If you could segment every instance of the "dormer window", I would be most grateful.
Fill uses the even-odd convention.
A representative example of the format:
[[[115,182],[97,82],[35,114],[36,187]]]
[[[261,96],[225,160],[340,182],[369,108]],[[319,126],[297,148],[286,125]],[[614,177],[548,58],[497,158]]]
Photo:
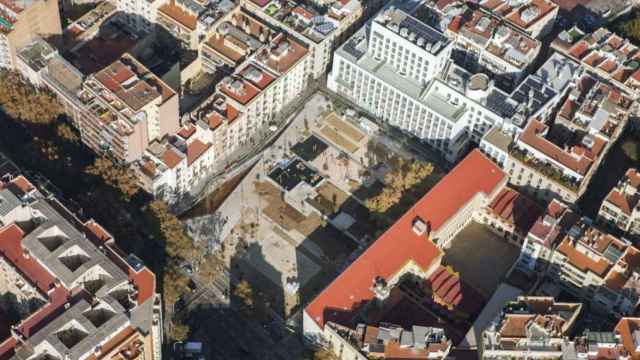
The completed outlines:
[[[420,236],[425,234],[428,230],[428,226],[426,222],[421,218],[417,216],[416,216],[413,221],[412,228],[413,232]]]

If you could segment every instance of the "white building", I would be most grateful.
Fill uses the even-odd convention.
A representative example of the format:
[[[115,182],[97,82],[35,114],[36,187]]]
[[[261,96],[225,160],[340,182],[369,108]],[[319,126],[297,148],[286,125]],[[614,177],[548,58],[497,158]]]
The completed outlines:
[[[637,169],[628,169],[625,175],[609,193],[603,201],[598,214],[598,220],[604,222],[608,225],[619,228],[629,234],[636,235],[640,235],[640,207],[638,207],[640,200],[640,174]]]
[[[244,145],[252,146],[253,138],[260,132],[266,130],[276,114],[293,101],[305,90],[311,75],[308,71],[310,58],[308,46],[289,33],[275,29],[243,9],[237,9],[234,13],[227,16],[228,20],[222,21],[209,38],[203,44],[200,55],[204,67],[232,69],[233,73],[220,81],[216,86],[216,92],[191,113],[192,120],[201,121],[209,125],[211,137],[209,141],[213,144],[217,155],[221,158],[230,154]]]
[[[178,201],[185,196],[194,188],[202,183],[211,172],[215,163],[215,149],[209,141],[210,137],[208,125],[202,123],[185,125],[174,135],[170,135],[160,140],[155,141],[149,146],[142,159],[132,165],[143,188],[152,195],[162,198],[171,203]]]
[[[571,80],[578,66],[565,57],[554,55],[537,73],[530,75],[509,94],[494,86],[494,78],[483,74],[473,75],[450,61],[455,44],[440,31],[420,21],[401,9],[389,7],[376,16],[367,26],[359,31],[336,51],[333,67],[328,79],[328,87],[367,110],[383,121],[417,137],[441,152],[447,160],[454,161],[466,150],[469,140],[479,144],[482,136],[494,126],[500,130],[513,135],[521,132],[530,117],[549,112]],[[504,51],[513,55],[524,50],[509,45],[519,38],[526,43],[526,60],[520,63],[517,78],[521,78],[539,50],[539,42],[506,27]],[[505,57],[501,53],[491,53],[492,58],[499,59]],[[494,48],[485,44],[486,51]]]
[[[306,73],[314,79],[318,79],[323,76],[329,67],[336,44],[340,43],[351,27],[359,20],[363,13],[363,7],[359,0],[321,0],[322,4],[317,10],[310,6],[291,1],[273,0],[244,0],[243,5],[250,11],[255,13],[264,21],[289,33],[308,47],[310,59],[307,64]]]
[[[137,32],[149,33],[153,31],[156,21],[158,9],[164,2],[163,0],[117,0],[116,3],[117,10],[123,13],[120,19],[122,20],[132,29]]]

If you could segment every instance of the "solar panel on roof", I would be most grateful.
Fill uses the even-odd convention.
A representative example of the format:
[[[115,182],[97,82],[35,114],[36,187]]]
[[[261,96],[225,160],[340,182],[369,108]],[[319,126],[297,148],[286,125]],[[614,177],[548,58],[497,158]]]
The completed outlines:
[[[604,257],[612,263],[615,263],[622,255],[623,254],[621,250],[611,244],[610,244],[605,251],[603,255]]]
[[[335,29],[335,25],[331,23],[323,23],[325,24],[318,25],[315,29],[315,30],[324,35],[328,34],[334,30]]]
[[[353,40],[349,40],[343,45],[343,49],[344,51],[358,59],[364,55],[364,52],[357,49],[356,47],[357,43]]]

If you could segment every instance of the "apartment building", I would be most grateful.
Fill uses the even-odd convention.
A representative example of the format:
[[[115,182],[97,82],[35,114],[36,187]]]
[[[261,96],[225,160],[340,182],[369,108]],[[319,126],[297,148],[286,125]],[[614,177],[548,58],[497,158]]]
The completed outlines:
[[[142,33],[151,33],[154,29],[157,18],[158,10],[165,2],[161,0],[117,0],[115,3],[117,10],[122,14],[121,18],[127,26],[135,32]]]
[[[550,359],[554,358],[568,360],[591,359],[636,359],[640,354],[640,319],[631,317],[622,317],[609,329],[605,328],[601,331],[584,330],[576,333],[577,324],[591,316],[590,312],[581,310],[584,304],[576,303],[563,303],[555,301],[553,297],[522,296],[513,301],[508,301],[490,324],[484,329],[479,354],[481,359],[511,359],[516,358],[539,359]]]
[[[462,1],[441,1],[429,0],[413,11],[415,17],[442,32],[453,41],[454,47],[452,57],[456,63],[473,73],[482,72],[491,76],[500,88],[510,91],[530,72],[541,49],[541,43],[535,37],[551,29],[559,8],[548,0],[538,1],[534,4],[529,2],[520,2],[486,1],[479,3],[479,7],[473,7]],[[528,17],[536,12],[545,14],[540,17]]]
[[[633,359],[640,357],[640,318],[634,317],[626,317],[620,319],[614,329],[615,337],[619,339],[618,345],[616,347],[617,352],[622,356],[630,357]]]
[[[14,69],[16,65],[18,50],[32,41],[37,37],[42,37],[54,42],[60,41],[62,33],[58,3],[56,0],[4,0],[0,2],[0,67],[7,69]]]
[[[120,59],[96,73],[88,76],[79,97],[85,107],[79,122],[83,142],[97,153],[106,153],[122,163],[129,163],[140,158],[150,142],[176,132],[179,128],[178,96],[172,89],[129,54],[125,54]]]
[[[469,142],[480,143],[483,136],[494,126],[512,136],[522,131],[528,119],[535,114],[550,113],[578,71],[578,65],[565,57],[555,54],[534,74],[529,75],[509,93],[502,90],[495,84],[498,77],[479,73],[474,74],[450,62],[451,53],[459,42],[458,37],[451,34],[448,26],[444,26],[446,34],[436,28],[446,23],[445,19],[436,21],[433,27],[402,10],[391,7],[378,14],[367,28],[360,30],[336,51],[334,65],[328,80],[329,88],[354,102],[382,120],[420,139],[442,153],[446,159],[453,162],[468,148]],[[528,37],[524,43],[532,54],[539,51],[539,42]],[[468,33],[461,30],[458,22],[458,31],[471,36],[476,27],[472,24]],[[514,36],[524,36],[509,27],[508,32]],[[414,14],[422,19],[426,16],[419,11]],[[493,30],[486,32],[494,35]]]
[[[476,293],[468,286],[462,282],[456,273],[440,264],[443,253],[441,248],[446,247],[451,239],[470,222],[474,214],[494,198],[505,185],[507,175],[477,150],[472,152],[366,250],[306,307],[303,313],[303,333],[306,341],[331,347],[340,359],[362,359],[361,348],[346,340],[334,323],[348,328],[351,320],[357,317],[375,320],[378,312],[392,308],[403,295],[429,306],[435,311],[458,321],[480,311]],[[473,183],[468,181],[469,177],[477,178]],[[404,283],[407,277],[415,280]],[[412,289],[416,284],[421,284],[418,289]]]
[[[639,251],[629,243],[597,230],[583,221],[572,227],[556,248],[551,257],[551,264],[546,275],[559,286],[569,292],[589,302],[592,310],[617,316],[628,316],[635,313],[640,297],[640,275],[637,265]]]
[[[456,159],[462,151],[464,144],[461,131],[462,125],[456,123],[462,113],[455,108],[442,115],[448,115],[448,119],[434,114],[431,109],[440,98],[423,95],[432,78],[444,70],[451,53],[452,44],[442,33],[416,19],[404,11],[391,7],[379,13],[369,25],[361,29],[335,52],[333,67],[328,79],[328,87],[339,94],[348,98],[386,122],[413,134],[420,138],[430,140],[435,148],[446,153],[448,159]],[[423,122],[430,113],[429,127]]]
[[[3,323],[0,356],[7,359],[33,359],[47,357],[58,359],[80,359],[103,358],[133,359],[137,358],[162,359],[162,318],[160,297],[155,291],[155,275],[134,255],[125,256],[116,246],[113,237],[93,220],[84,221],[79,219],[54,198],[46,198],[23,176],[4,179],[0,186],[0,279],[15,296],[31,306],[19,308],[20,320],[14,325]],[[2,310],[12,312],[13,308]]]
[[[538,217],[526,236],[518,259],[516,262],[516,268],[521,271],[528,274],[533,273],[544,273],[549,265],[553,249],[558,245],[560,241],[568,232],[570,228],[580,220],[580,216],[567,207],[564,203],[554,199],[547,206],[544,212]]]
[[[552,43],[552,47],[557,51],[578,62],[587,69],[601,78],[611,82],[634,99],[640,96],[640,69],[637,65],[640,55],[639,48],[627,40],[603,27],[591,33],[584,33],[575,26],[569,30],[563,31]]]
[[[630,235],[636,235],[640,234],[640,211],[638,208],[638,204],[640,197],[639,189],[640,183],[640,174],[637,169],[633,168],[627,170],[626,174],[608,194],[603,201],[598,213],[598,220],[608,225],[621,230]]]
[[[479,349],[480,359],[503,359],[518,358],[537,359],[564,358],[565,354],[573,351],[574,344],[566,339],[570,336],[582,309],[582,303],[565,303],[557,302],[551,297],[532,297],[520,296],[514,301],[507,302],[500,312],[483,332]]]
[[[149,146],[142,158],[134,163],[133,167],[144,190],[156,197],[165,199],[168,203],[174,203],[184,197],[190,190],[203,182],[213,169],[216,155],[213,145],[209,142],[210,138],[208,125],[203,123],[189,124],[183,127],[174,135],[168,135],[161,140],[154,140]]]
[[[515,1],[495,0],[483,0],[478,3],[482,9],[489,12],[493,15],[500,17],[501,20],[505,21],[518,30],[528,35],[533,38],[540,39],[549,33],[552,29],[556,20],[560,6],[548,0]]]
[[[567,96],[561,100],[559,111],[546,118],[531,119],[523,132],[515,140],[510,149],[510,156],[504,169],[509,172],[511,183],[537,198],[547,201],[553,198],[558,198],[572,204],[583,194],[605,155],[627,125],[632,100],[620,92],[620,90],[585,73],[574,81]]]
[[[20,49],[17,57],[16,68],[22,75],[36,87],[46,87],[56,95],[65,112],[69,116],[76,128],[80,128],[78,121],[83,108],[83,105],[77,95],[82,89],[82,85],[84,80],[84,76],[79,70],[64,59],[55,48],[41,38],[37,38],[32,42]]]
[[[363,13],[363,7],[359,0],[333,0],[325,1],[319,6],[313,7],[309,4],[305,5],[298,2],[279,0],[243,0],[243,5],[250,11],[256,14],[263,20],[273,26],[284,30],[306,45],[308,49],[310,59],[306,65],[306,74],[315,80],[323,77],[330,65],[335,47],[342,43],[352,27],[361,17]]]
[[[156,22],[178,41],[183,49],[192,50],[198,50],[201,42],[208,38],[211,33],[215,28],[218,22],[225,18],[238,4],[230,0],[215,0],[211,1],[189,0],[171,0],[163,3],[158,9],[156,16]]]
[[[627,241],[613,236],[595,228],[589,218],[581,217],[558,200],[552,200],[543,215],[539,217],[527,235],[519,258],[516,263],[516,269],[529,274],[536,274],[544,280],[541,292],[547,295],[556,296],[560,290],[564,290],[590,304],[590,309],[595,312],[607,314],[618,317],[634,314],[639,303],[640,297],[638,257],[639,251]]]
[[[501,190],[489,204],[479,213],[475,217],[478,222],[488,225],[488,228],[504,238],[504,240],[509,242],[519,247],[523,245],[526,236],[544,210],[536,203],[526,196],[507,186]]]
[[[492,15],[482,11],[478,10],[472,13],[467,21],[452,20],[448,27],[449,33],[455,41],[455,49],[453,53],[453,57],[457,64],[474,73],[482,72],[490,74],[496,84],[505,89],[512,89],[523,80],[530,70],[541,49],[541,43],[501,21]]]
[[[219,67],[232,69],[232,73],[217,84],[215,93],[191,113],[192,120],[209,124],[211,137],[210,141],[220,156],[230,155],[242,145],[251,145],[252,137],[261,131],[265,131],[276,114],[303,92],[306,87],[308,78],[307,63],[310,59],[306,45],[289,34],[275,29],[243,9],[236,9],[226,20],[221,22],[212,35],[203,45],[201,55],[203,66]]]
[[[354,329],[330,322],[326,325],[332,334],[333,341],[327,346],[342,359],[359,360],[365,360],[370,358],[383,359],[445,359],[451,350],[452,342],[447,338],[444,329],[414,325],[408,330],[397,324],[382,323],[378,326],[372,326],[360,323]]]

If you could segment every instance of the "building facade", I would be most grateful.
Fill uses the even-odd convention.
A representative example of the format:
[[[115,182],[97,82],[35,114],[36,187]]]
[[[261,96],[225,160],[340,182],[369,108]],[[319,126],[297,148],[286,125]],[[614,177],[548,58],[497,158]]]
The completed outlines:
[[[500,313],[483,332],[479,353],[481,359],[503,359],[516,358],[539,359],[562,358],[573,345],[567,341],[582,309],[582,303],[563,303],[557,302],[551,297],[529,297],[521,296],[515,301],[507,302]]]
[[[359,346],[346,329],[350,320],[356,318],[374,319],[380,309],[388,309],[398,302],[398,292],[429,305],[436,312],[456,320],[467,319],[473,308],[479,305],[456,273],[440,264],[443,253],[441,249],[447,247],[451,239],[470,222],[476,212],[489,203],[506,184],[506,175],[494,164],[478,151],[473,151],[410,210],[404,215],[310,303],[303,312],[303,334],[307,342],[331,348],[340,359],[363,359],[364,349],[375,350],[371,347]],[[471,184],[466,180],[473,174],[480,180]],[[398,246],[398,239],[402,239],[402,246]],[[445,202],[447,207],[437,206]],[[457,286],[442,286],[453,283]],[[372,356],[377,354],[372,351],[368,351]],[[415,284],[421,284],[414,290]],[[349,347],[344,345],[351,342]]]
[[[640,196],[637,189],[640,185],[640,174],[635,168],[627,170],[625,175],[604,199],[598,213],[598,220],[608,225],[619,229],[631,236],[640,235],[640,211],[638,208],[638,203]]]
[[[79,121],[82,141],[97,153],[106,153],[122,163],[129,163],[140,158],[150,142],[176,132],[179,128],[178,96],[172,89],[140,63],[131,55],[126,54],[118,60],[104,69],[88,77],[84,83],[80,98],[83,104],[84,110]]]
[[[218,69],[226,69],[232,72],[216,85],[216,92],[189,114],[194,122],[203,122],[209,125],[212,144],[221,158],[231,154],[242,146],[251,146],[255,136],[271,126],[276,114],[293,101],[306,89],[310,75],[307,71],[310,59],[308,46],[287,32],[280,31],[243,9],[237,9],[232,14],[228,14],[228,20],[222,21],[204,44],[200,55],[203,65]]]
[[[60,42],[62,33],[58,2],[54,0],[28,1],[25,2],[9,0],[0,1],[0,67],[7,69],[14,69],[17,61],[17,53],[19,49],[36,39],[38,37],[42,37],[54,42]]]
[[[162,359],[162,322],[161,301],[155,290],[155,275],[134,255],[125,256],[116,248],[113,237],[93,220],[83,221],[76,217],[54,198],[44,196],[23,176],[5,178],[0,185],[0,201],[3,205],[0,211],[0,281],[10,284],[8,288],[24,299],[30,297],[28,311],[15,326],[2,331],[9,335],[0,342],[0,354],[6,359],[28,359],[48,356],[59,359],[116,358]]]
[[[353,26],[361,17],[363,13],[363,7],[359,0],[332,0],[326,2],[316,9],[295,2],[255,0],[243,0],[243,6],[256,14],[264,21],[287,32],[306,45],[308,49],[310,59],[306,65],[305,72],[313,79],[318,79],[324,76],[330,65],[335,48],[343,41]]]
[[[154,141],[145,152],[144,156],[132,165],[139,179],[142,188],[149,193],[157,197],[165,199],[168,203],[174,203],[185,197],[191,189],[202,183],[213,170],[215,163],[215,153],[213,145],[209,142],[210,138],[208,125],[201,123],[194,125],[190,124],[183,127],[174,135],[167,135],[164,139]]]

